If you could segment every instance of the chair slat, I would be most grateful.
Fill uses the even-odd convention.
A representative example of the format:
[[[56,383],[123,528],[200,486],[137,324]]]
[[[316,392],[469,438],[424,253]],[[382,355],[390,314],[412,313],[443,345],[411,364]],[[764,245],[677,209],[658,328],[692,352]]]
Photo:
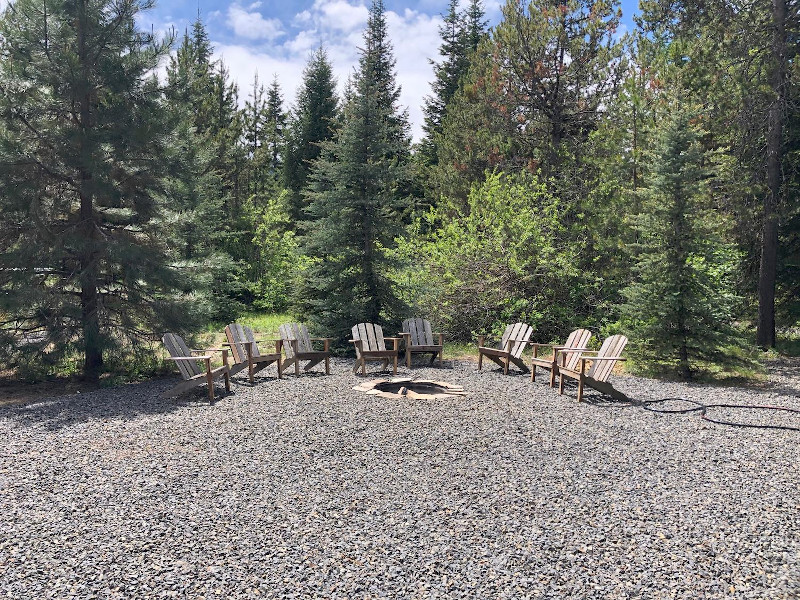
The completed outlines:
[[[172,333],[165,333],[162,339],[163,343],[171,357],[190,357],[192,354],[181,337]],[[183,379],[188,380],[198,375],[202,372],[197,361],[174,361],[177,365]]]
[[[565,344],[566,347],[571,348],[579,348],[584,349],[588,346],[588,342],[591,337],[591,331],[584,329],[577,329],[570,334]],[[574,371],[580,359],[580,352],[568,352],[566,356],[564,363],[560,363],[566,368]]]
[[[374,324],[374,329],[375,349],[379,351],[384,351],[386,350],[384,338],[382,328],[380,325]]]
[[[611,357],[620,356],[628,341],[626,337],[618,334],[609,337],[605,339],[597,355],[599,357]],[[595,361],[587,374],[587,376],[601,382],[607,381],[612,372],[616,362],[615,360],[603,360],[601,361]]]
[[[431,346],[429,345],[434,345],[433,334],[431,325],[428,320],[421,319],[422,326],[423,330],[423,334],[420,340],[420,345]]]
[[[305,324],[294,324],[294,332],[298,340],[298,347],[301,353],[313,352],[313,348],[307,328]]]

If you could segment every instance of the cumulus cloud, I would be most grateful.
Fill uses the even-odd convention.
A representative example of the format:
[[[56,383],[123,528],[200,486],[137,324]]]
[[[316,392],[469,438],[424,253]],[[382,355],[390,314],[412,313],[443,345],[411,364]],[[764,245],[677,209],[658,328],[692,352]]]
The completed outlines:
[[[237,3],[231,4],[227,11],[227,23],[233,30],[236,35],[251,40],[274,40],[284,34],[282,23],[277,19],[266,19],[256,10],[260,5],[259,1],[245,8]]]
[[[233,40],[223,44],[215,43],[216,55],[223,59],[240,90],[240,99],[242,104],[250,93],[255,72],[258,71],[260,82],[267,84],[277,75],[287,106],[293,102],[302,79],[302,71],[311,53],[320,46],[325,46],[341,91],[359,61],[359,47],[363,46],[363,32],[367,22],[368,10],[360,0],[316,0],[312,6],[295,15],[285,29],[279,23],[273,31],[292,31],[281,44],[258,45],[255,36],[244,35],[230,24],[245,41]],[[430,93],[430,83],[433,71],[428,59],[437,57],[439,41],[438,29],[442,22],[440,16],[407,9],[401,13],[386,11],[388,36],[393,44],[396,63],[397,81],[402,89],[400,100],[403,108],[408,108],[414,140],[421,139],[423,118],[421,109],[424,97]],[[237,3],[228,10],[229,23],[232,8],[251,15]],[[258,18],[249,17],[253,23],[262,18],[259,13]]]

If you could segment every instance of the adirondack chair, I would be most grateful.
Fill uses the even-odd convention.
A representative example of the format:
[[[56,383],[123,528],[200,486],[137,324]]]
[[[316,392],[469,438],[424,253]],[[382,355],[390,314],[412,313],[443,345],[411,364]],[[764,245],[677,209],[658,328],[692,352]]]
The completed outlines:
[[[523,323],[517,323],[506,327],[500,343],[496,348],[484,346],[485,336],[478,336],[478,344],[479,358],[478,369],[482,370],[482,360],[484,356],[496,363],[504,369],[504,374],[508,374],[509,364],[513,363],[524,372],[529,371],[521,357],[533,330],[531,326]]]
[[[400,338],[384,338],[381,326],[370,323],[361,323],[352,327],[352,337],[349,341],[355,345],[356,359],[352,372],[356,374],[360,365],[362,374],[366,376],[366,361],[382,361],[384,370],[388,367],[389,359],[393,359],[393,374],[397,375],[397,363]],[[391,341],[394,347],[390,350],[386,350],[385,340]]]
[[[561,364],[561,356],[565,356],[570,352],[566,350],[559,351],[559,364],[558,368],[559,378],[559,394],[563,395],[564,376],[578,381],[578,402],[582,400],[584,385],[587,385],[605,394],[622,401],[630,400],[625,395],[614,388],[608,381],[610,376],[617,361],[623,361],[627,360],[621,357],[622,352],[628,341],[624,335],[614,335],[605,339],[599,351],[594,352],[582,350],[579,354],[579,368],[569,369]],[[587,361],[592,363],[587,373],[586,366]]]
[[[533,352],[531,374],[531,382],[535,381],[536,372],[536,368],[539,367],[550,370],[550,387],[554,387],[555,383],[555,376],[558,371],[557,356],[557,351],[564,351],[562,358],[565,368],[574,371],[580,356],[580,352],[567,352],[570,350],[586,350],[589,341],[591,337],[591,331],[584,329],[578,329],[571,332],[564,345],[552,345],[546,344],[530,343],[533,348]],[[542,347],[552,347],[552,355],[548,357],[538,357],[538,349]]]
[[[277,363],[278,378],[282,378],[281,357],[279,346],[280,342],[276,339],[276,353],[262,354],[259,350],[253,331],[250,327],[244,326],[237,323],[232,323],[225,327],[225,333],[228,341],[225,345],[231,347],[234,363],[230,370],[232,376],[247,367],[250,384],[254,384],[254,374],[273,363]]]
[[[439,366],[442,367],[442,359],[444,334],[440,333],[433,333],[430,322],[424,319],[418,318],[404,320],[402,326],[403,331],[399,334],[403,337],[406,356],[406,364],[409,369],[411,366],[412,353],[431,353],[430,364],[433,364],[435,358],[438,354],[439,360]],[[438,337],[438,344],[434,342],[434,336]]]
[[[165,392],[161,394],[162,399],[176,396],[188,390],[207,383],[209,400],[213,405],[214,399],[214,389],[213,382],[216,377],[223,376],[226,391],[230,393],[230,376],[228,364],[228,354],[227,349],[190,350],[183,339],[178,335],[166,332],[162,338],[163,343],[170,355],[169,360],[175,361],[184,381]],[[212,369],[211,364],[212,356],[207,352],[218,351],[222,352],[223,366]],[[199,361],[204,361],[204,368],[200,368]]]
[[[288,366],[295,364],[295,374],[299,375],[300,361],[306,360],[310,361],[303,367],[306,372],[324,360],[326,376],[330,374],[329,363],[331,338],[310,338],[305,324],[289,323],[279,326],[281,340],[281,346],[287,357],[283,362],[281,369],[285,372]],[[323,351],[314,350],[312,342],[319,341],[323,342]]]

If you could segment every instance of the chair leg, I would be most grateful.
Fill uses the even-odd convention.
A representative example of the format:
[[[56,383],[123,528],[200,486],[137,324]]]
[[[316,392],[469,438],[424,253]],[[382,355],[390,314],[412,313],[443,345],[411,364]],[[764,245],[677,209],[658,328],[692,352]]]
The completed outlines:
[[[230,393],[231,390],[230,385],[230,376],[229,372],[225,372],[224,375],[225,386],[226,392]]]
[[[536,370],[536,365],[532,363],[531,370],[531,382],[535,382]]]
[[[438,353],[439,363],[439,367],[442,367],[443,355],[443,350]]]
[[[509,356],[506,356],[505,360],[504,369],[504,375],[507,375],[509,370],[509,366],[510,358]]]
[[[278,358],[277,363],[278,378],[281,379],[283,374],[282,371],[282,367],[280,358]]]
[[[581,376],[578,381],[578,402],[582,402],[582,397],[584,385],[584,378]]]
[[[362,371],[362,375],[366,375],[366,361],[364,357],[362,357],[361,361]]]
[[[248,370],[249,380],[250,384],[254,384],[254,366],[252,360],[248,360]]]
[[[411,369],[411,352],[407,345],[406,347],[405,354],[407,368]]]
[[[325,367],[326,375],[330,375],[329,360],[329,359],[327,356],[325,359]]]
[[[563,395],[564,378],[563,374],[559,373],[559,395]]]
[[[299,360],[295,360],[295,375],[298,376],[300,375],[300,369]]]
[[[393,364],[393,373],[396,377],[397,373],[397,370],[398,358],[397,354],[394,355]]]
[[[556,364],[551,365],[550,383],[550,387],[553,388],[555,385],[555,379],[557,368]]]
[[[479,350],[479,357],[478,366],[478,370],[482,370],[482,365],[483,355]]]
[[[212,405],[214,401],[214,396],[213,375],[209,370],[206,375],[209,400]]]

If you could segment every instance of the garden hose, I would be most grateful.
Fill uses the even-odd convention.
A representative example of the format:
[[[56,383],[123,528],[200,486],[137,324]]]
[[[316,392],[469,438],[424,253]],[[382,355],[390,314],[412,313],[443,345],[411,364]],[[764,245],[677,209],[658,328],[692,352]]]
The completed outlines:
[[[800,427],[784,425],[756,424],[742,423],[711,418],[707,413],[708,409],[722,408],[754,410],[777,411],[794,414],[800,414],[800,409],[796,409],[778,406],[762,405],[742,405],[722,403],[714,404],[704,404],[700,402],[683,398],[665,398],[657,400],[638,402],[642,409],[652,412],[664,414],[686,414],[698,412],[704,420],[716,424],[737,427],[784,430],[800,432]],[[667,409],[653,408],[653,406],[664,402],[684,402],[692,405],[691,407],[682,409]]]

